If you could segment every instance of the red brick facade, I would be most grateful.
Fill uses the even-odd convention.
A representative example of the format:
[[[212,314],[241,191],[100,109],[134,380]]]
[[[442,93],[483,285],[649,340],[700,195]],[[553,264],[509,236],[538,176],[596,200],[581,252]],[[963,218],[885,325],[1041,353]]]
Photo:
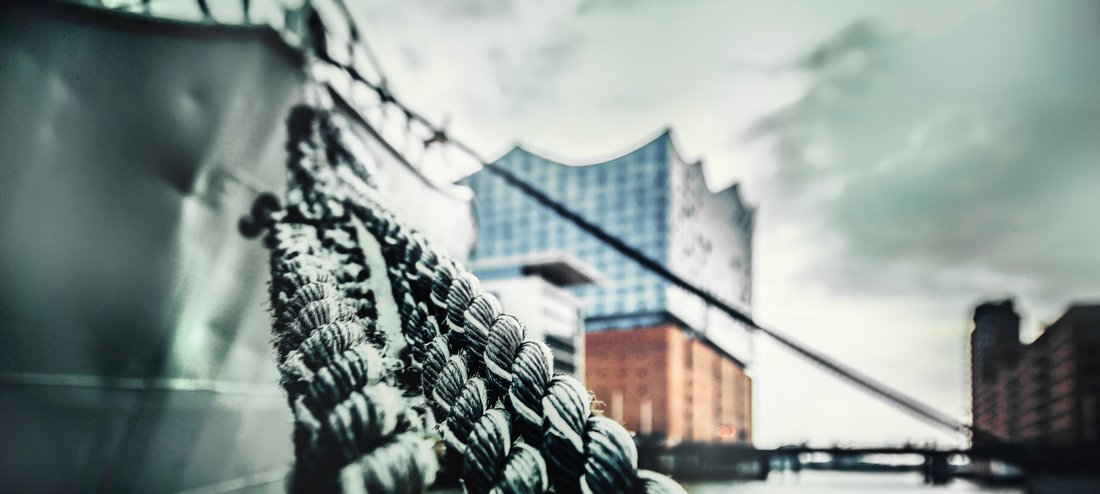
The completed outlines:
[[[1070,445],[1097,444],[1100,440],[1100,358],[1100,305],[1071,307],[1060,319],[1046,328],[1041,336],[1027,346],[1019,344],[1018,320],[1010,303],[981,305],[975,315],[975,329],[971,337],[971,374],[973,423],[978,431],[974,442],[993,440],[1010,442]],[[993,437],[982,437],[983,432]]]
[[[647,328],[586,333],[586,384],[604,404],[603,408],[606,415],[622,422],[628,430],[644,434],[651,433],[667,437],[670,442],[686,441],[709,442],[752,442],[752,383],[741,364],[708,343],[692,337],[676,325],[670,324]]]

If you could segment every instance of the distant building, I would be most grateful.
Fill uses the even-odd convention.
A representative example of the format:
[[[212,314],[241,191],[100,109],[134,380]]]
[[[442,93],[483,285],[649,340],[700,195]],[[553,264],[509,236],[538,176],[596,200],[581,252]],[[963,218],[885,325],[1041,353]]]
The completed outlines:
[[[1023,346],[1019,339],[1019,319],[1010,300],[979,304],[974,313],[974,329],[971,335],[971,405],[976,443],[1002,442],[1071,445],[1100,444],[1100,361],[1096,357],[1100,352],[1100,305],[1074,305],[1054,323],[1048,326],[1034,342]]]
[[[1012,378],[1007,376],[998,382],[997,378],[1003,370],[1014,365],[1022,348],[1019,339],[1020,319],[1010,299],[980,304],[974,311],[974,328],[971,334],[971,392],[973,423],[977,428],[995,437],[1006,438],[1015,427],[1012,423],[1016,414],[1009,413],[1010,407],[1004,400],[1008,398],[1007,390],[1001,388]]]
[[[607,278],[604,282],[570,289],[584,302],[587,337],[587,383],[605,403],[610,415],[621,414],[630,430],[648,429],[670,438],[707,441],[747,439],[751,437],[750,418],[739,422],[721,420],[720,400],[739,400],[729,408],[751,410],[750,382],[744,370],[753,357],[751,330],[652,273],[489,173],[479,173],[470,178],[480,232],[473,256],[474,262],[551,251],[567,252],[592,265]],[[700,163],[686,163],[677,152],[667,131],[641,147],[622,156],[587,166],[568,166],[517,147],[493,163],[534,184],[555,199],[693,283],[747,312],[751,311],[752,239],[754,211],[744,203],[737,185],[718,192],[708,192]],[[669,365],[657,368],[639,359],[624,359],[609,351],[649,334],[638,329],[666,335],[652,350],[661,354],[652,358]],[[730,392],[696,390],[686,376],[707,376],[732,367],[743,378],[729,380]],[[653,374],[653,383],[669,383],[667,394],[638,393],[623,388],[628,378]],[[710,356],[698,362],[689,340],[698,341],[702,352],[733,367],[709,363]],[[642,406],[652,406],[652,412],[640,412]]]
[[[583,302],[563,287],[575,287],[597,281],[601,277],[594,269],[568,254],[549,252],[536,255],[475,261],[471,267],[481,280],[483,288],[497,297],[505,311],[523,321],[529,338],[544,341],[553,351],[555,372],[570,374],[584,381],[584,328],[582,312]]]

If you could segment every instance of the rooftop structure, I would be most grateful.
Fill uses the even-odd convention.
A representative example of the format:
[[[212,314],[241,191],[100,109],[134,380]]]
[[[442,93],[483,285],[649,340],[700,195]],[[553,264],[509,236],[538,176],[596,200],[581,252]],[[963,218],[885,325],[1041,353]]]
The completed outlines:
[[[567,291],[564,286],[576,286],[593,282],[602,278],[594,269],[570,255],[559,252],[549,252],[541,254],[475,262],[471,267],[479,276],[483,288],[498,298],[505,312],[525,322],[529,338],[545,342],[553,351],[555,372],[567,373],[583,381],[585,370],[584,323],[582,313],[582,301]]]

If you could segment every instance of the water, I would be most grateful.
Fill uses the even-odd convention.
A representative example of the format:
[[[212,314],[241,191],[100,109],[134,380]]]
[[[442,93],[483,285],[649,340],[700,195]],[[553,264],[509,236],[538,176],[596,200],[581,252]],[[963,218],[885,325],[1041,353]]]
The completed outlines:
[[[986,493],[1021,494],[1025,491],[1020,488],[994,488],[980,486],[965,480],[955,480],[944,486],[931,486],[923,484],[921,475],[916,473],[862,473],[815,471],[804,470],[800,474],[773,472],[766,481],[714,482],[686,485],[689,494],[828,494],[851,493],[861,494],[882,493],[910,493],[942,494]]]

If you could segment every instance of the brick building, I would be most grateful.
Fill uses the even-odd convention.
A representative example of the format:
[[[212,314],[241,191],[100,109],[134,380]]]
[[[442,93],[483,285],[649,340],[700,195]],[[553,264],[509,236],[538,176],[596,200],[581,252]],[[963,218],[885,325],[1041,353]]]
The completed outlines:
[[[674,443],[681,440],[707,442],[752,442],[751,379],[744,373],[744,366],[704,339],[694,338],[675,324],[666,324],[647,328],[589,333],[586,338],[587,352],[600,357],[588,360],[591,387],[596,396],[604,402],[604,412],[633,431],[643,434],[659,433]]]
[[[973,439],[975,443],[998,441],[1071,445],[1100,444],[1100,360],[1094,357],[1100,353],[1100,305],[1072,305],[1061,318],[1048,326],[1034,342],[1023,346],[1019,339],[1019,319],[1010,300],[982,304],[975,310],[973,331],[971,335],[971,406],[973,423],[977,431]]]

